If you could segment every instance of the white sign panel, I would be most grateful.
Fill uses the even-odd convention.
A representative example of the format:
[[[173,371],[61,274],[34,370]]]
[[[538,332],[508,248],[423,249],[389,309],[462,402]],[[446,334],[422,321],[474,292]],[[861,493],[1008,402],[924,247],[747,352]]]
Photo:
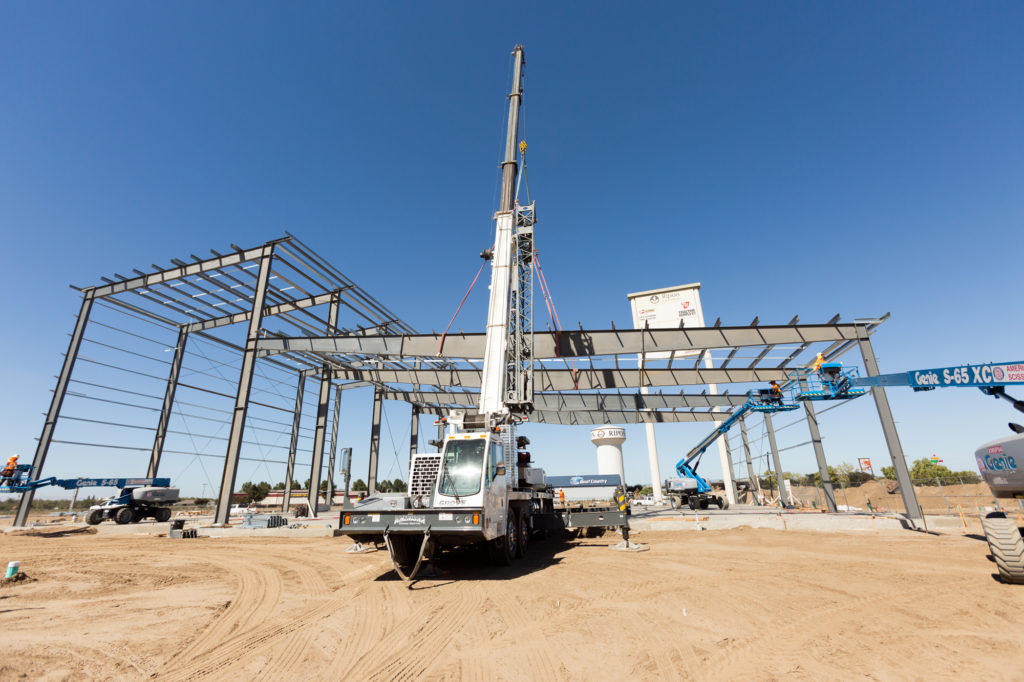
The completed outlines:
[[[627,295],[631,305],[634,327],[638,329],[649,328],[683,328],[704,327],[704,322],[699,293],[700,284],[696,283],[682,286],[636,293]],[[671,351],[646,353],[646,360],[666,359],[673,355]],[[676,351],[673,356],[678,357],[698,355],[700,351]]]

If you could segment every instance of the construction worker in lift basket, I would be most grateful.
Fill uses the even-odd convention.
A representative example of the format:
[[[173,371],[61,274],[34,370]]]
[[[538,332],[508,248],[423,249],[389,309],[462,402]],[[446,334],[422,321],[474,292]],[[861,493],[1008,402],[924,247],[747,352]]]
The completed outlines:
[[[563,489],[559,489],[559,499],[560,503],[564,506],[565,502],[565,494]]]
[[[7,461],[2,470],[0,470],[0,485],[4,486],[13,485],[14,477],[18,463],[18,459],[19,455],[13,454]]]
[[[782,392],[780,387],[777,381],[773,380],[770,383],[771,399],[773,403],[777,403],[781,404],[782,400]]]
[[[812,371],[816,372],[820,372],[822,365],[825,361],[823,357],[823,354],[819,352],[810,367]]]

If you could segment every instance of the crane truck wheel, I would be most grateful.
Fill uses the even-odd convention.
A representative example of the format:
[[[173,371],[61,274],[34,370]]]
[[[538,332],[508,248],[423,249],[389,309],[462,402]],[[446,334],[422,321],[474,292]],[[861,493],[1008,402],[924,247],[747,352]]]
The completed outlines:
[[[101,510],[96,509],[90,511],[86,517],[86,523],[89,525],[97,525],[102,522],[103,518],[103,514]]]
[[[488,546],[489,554],[492,563],[505,566],[510,565],[516,556],[518,545],[518,532],[517,515],[511,512],[508,516],[505,535],[490,541]]]
[[[115,523],[122,525],[130,523],[134,516],[133,511],[127,507],[121,507],[116,512],[114,516]]]
[[[992,512],[981,521],[991,553],[998,568],[999,574],[1003,582],[1014,584],[1024,584],[1024,538],[1015,523],[1001,512]]]
[[[519,527],[518,550],[518,558],[524,558],[528,548],[530,537],[530,533],[529,522],[525,514],[520,514],[518,519]]]

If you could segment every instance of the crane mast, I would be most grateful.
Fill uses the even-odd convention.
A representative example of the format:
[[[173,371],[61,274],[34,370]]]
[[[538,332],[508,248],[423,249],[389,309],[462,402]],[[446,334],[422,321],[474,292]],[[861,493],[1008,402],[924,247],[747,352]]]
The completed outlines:
[[[490,421],[506,421],[513,416],[523,416],[532,411],[533,343],[532,309],[534,248],[533,229],[535,219],[534,204],[519,206],[515,192],[518,169],[517,159],[519,116],[522,97],[522,78],[525,59],[523,46],[516,46],[512,53],[514,57],[513,85],[509,97],[509,110],[505,152],[502,168],[501,200],[495,216],[496,231],[493,255],[485,350],[482,371],[480,402],[478,412]]]

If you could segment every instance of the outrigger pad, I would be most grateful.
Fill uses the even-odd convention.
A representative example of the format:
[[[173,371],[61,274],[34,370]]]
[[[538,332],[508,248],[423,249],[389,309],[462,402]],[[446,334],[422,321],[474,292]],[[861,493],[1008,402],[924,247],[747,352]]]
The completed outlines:
[[[365,553],[371,551],[371,548],[363,545],[357,542],[343,551],[347,553]]]
[[[646,544],[639,544],[628,540],[625,540],[615,545],[611,546],[611,549],[618,551],[637,552],[647,551],[651,548]]]

